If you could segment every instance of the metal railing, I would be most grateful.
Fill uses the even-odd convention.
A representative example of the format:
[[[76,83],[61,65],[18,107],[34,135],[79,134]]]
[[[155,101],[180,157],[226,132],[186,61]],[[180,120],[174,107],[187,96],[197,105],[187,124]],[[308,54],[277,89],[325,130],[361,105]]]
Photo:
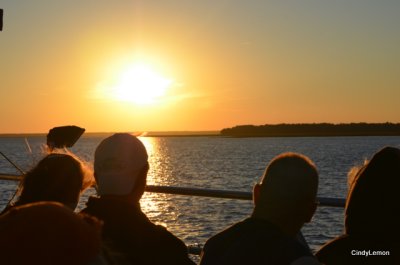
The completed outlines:
[[[183,195],[198,196],[220,198],[232,199],[247,200],[252,200],[252,192],[237,191],[231,190],[220,190],[212,189],[192,188],[186,187],[166,186],[162,186],[146,185],[146,191],[148,192],[161,193]],[[345,199],[338,198],[318,197],[318,202],[320,206],[340,207],[344,207],[345,203]]]
[[[219,198],[231,199],[248,200],[252,200],[252,192],[228,190],[207,189],[199,188],[181,187],[171,186],[147,185],[145,191],[148,192],[170,194],[182,195],[197,196]],[[318,197],[319,206],[340,207],[345,207],[345,199],[337,198],[322,197]],[[22,177],[18,175],[6,174],[0,174],[0,180],[21,181]]]

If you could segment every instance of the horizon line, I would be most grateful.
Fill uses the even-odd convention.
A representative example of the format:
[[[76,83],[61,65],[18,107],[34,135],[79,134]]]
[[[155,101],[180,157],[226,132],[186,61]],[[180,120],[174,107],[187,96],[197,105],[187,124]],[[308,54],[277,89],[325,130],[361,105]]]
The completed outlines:
[[[136,136],[163,136],[178,135],[176,136],[185,135],[220,135],[221,130],[186,130],[178,131],[180,130],[172,131],[107,131],[109,132],[104,131],[100,132],[90,131],[85,131],[83,137],[88,134],[93,135],[106,135],[118,133],[128,133],[132,134]],[[15,136],[40,136],[44,135],[44,136],[48,134],[48,132],[24,132],[22,133],[0,133],[0,137]]]
[[[149,130],[145,131],[146,130],[140,131],[85,131],[85,134],[105,134],[124,133],[128,133],[133,134],[137,136],[150,134],[151,137],[153,134],[168,135],[175,134],[179,135],[192,134],[199,134],[203,133],[208,134],[214,134],[219,133],[223,130],[242,126],[254,126],[277,125],[289,125],[312,124],[330,124],[334,125],[355,124],[400,124],[400,122],[392,122],[386,121],[384,122],[340,122],[336,123],[332,122],[309,122],[291,123],[287,123],[283,122],[279,123],[251,124],[241,124],[235,125],[217,130],[157,130],[153,131]],[[36,136],[45,134],[49,133],[48,132],[0,132],[0,136],[16,136],[27,135]]]

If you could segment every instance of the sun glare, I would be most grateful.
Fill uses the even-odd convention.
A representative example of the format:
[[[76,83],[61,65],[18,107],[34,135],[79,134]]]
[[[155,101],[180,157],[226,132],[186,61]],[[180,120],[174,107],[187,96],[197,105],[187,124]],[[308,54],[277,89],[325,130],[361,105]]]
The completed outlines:
[[[132,66],[122,73],[117,84],[114,88],[114,94],[117,100],[127,101],[142,105],[152,104],[156,102],[156,100],[160,98],[165,94],[167,89],[171,85],[172,81],[160,75],[151,68],[145,65],[135,65]]]

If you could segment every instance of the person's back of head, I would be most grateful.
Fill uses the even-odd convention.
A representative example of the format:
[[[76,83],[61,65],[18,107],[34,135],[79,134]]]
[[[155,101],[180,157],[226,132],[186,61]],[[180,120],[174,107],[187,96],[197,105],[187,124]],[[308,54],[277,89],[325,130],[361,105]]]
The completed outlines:
[[[400,220],[399,216],[400,206],[398,198],[398,188],[400,185],[400,149],[390,147],[386,147],[374,154],[374,157],[363,166],[354,168],[349,172],[350,182],[350,186],[345,208],[345,233],[342,235],[326,243],[316,254],[319,260],[324,264],[400,264],[399,246],[398,239],[400,236],[400,230],[399,226]],[[370,256],[366,257],[364,252],[372,252],[377,250],[387,254],[376,256]]]
[[[92,184],[91,177],[79,160],[71,155],[67,154],[52,153],[43,158],[37,165],[24,176],[22,185],[23,185],[21,194],[16,204],[17,205],[41,201],[56,201],[64,204],[74,209],[79,201],[79,194]]]
[[[0,217],[0,263],[12,265],[33,264],[67,264],[86,265],[97,259],[98,256],[101,252],[101,223],[96,219],[88,216],[78,215],[68,208],[59,203],[53,202],[38,202],[15,207]]]
[[[292,153],[285,153],[276,157],[270,162],[265,171],[260,184],[257,184],[254,189],[254,197],[255,207],[253,216],[264,218],[276,223],[288,222],[292,222],[301,228],[304,223],[310,221],[314,213],[316,206],[316,198],[318,187],[318,174],[315,166],[309,158],[300,154]]]
[[[148,157],[146,149],[142,142],[133,135],[126,133],[117,133],[103,140],[96,149],[94,160],[94,172],[97,185],[98,194],[102,196],[107,195],[120,196],[133,195],[138,202],[143,193],[146,182],[147,172],[149,167],[147,162]]]
[[[361,236],[366,236],[370,238],[378,237],[390,237],[397,240],[400,235],[400,230],[398,226],[400,222],[400,218],[398,213],[400,210],[400,205],[398,202],[398,189],[400,185],[400,149],[390,147],[386,147],[375,154],[369,162],[357,172],[350,188],[345,210],[345,226],[346,234]]]

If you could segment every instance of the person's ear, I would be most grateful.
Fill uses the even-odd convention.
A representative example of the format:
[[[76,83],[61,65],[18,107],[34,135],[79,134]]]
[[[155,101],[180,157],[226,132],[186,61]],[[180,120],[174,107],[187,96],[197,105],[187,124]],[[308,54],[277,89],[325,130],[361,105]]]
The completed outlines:
[[[258,183],[256,184],[255,185],[253,189],[253,202],[255,206],[256,206],[258,202],[260,197],[261,186],[262,185]]]
[[[143,195],[144,194],[147,182],[147,174],[149,169],[149,165],[148,163],[137,173],[138,175],[134,178],[136,178],[136,182],[135,183],[132,191],[131,194],[133,194],[135,198],[135,200],[140,200],[140,199]]]

